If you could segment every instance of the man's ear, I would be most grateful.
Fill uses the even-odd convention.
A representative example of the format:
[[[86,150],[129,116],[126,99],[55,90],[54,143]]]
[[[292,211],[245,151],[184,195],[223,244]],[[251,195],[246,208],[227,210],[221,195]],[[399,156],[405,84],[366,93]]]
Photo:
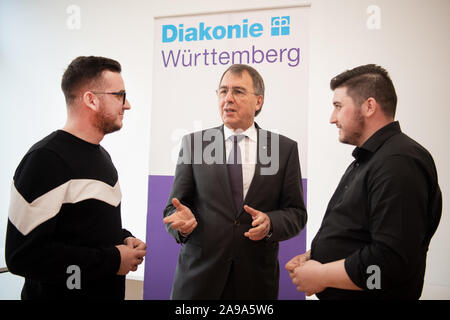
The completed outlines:
[[[96,112],[98,111],[99,105],[99,100],[97,96],[93,93],[90,91],[86,91],[83,95],[83,100],[84,104],[92,110]]]
[[[376,100],[372,97],[370,97],[363,103],[363,107],[362,109],[363,113],[366,117],[370,117],[373,116],[380,107]]]
[[[256,110],[254,111],[257,111],[261,109],[263,105],[264,101],[264,97],[262,96],[258,96],[257,99]]]

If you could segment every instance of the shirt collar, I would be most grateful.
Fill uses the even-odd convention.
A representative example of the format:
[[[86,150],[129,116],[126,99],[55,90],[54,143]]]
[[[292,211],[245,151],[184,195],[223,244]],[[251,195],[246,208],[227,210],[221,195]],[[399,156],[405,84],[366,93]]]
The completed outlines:
[[[255,123],[253,123],[249,128],[241,133],[242,134],[248,137],[250,140],[257,141],[257,131],[255,125]],[[223,127],[224,129],[224,137],[226,141],[230,136],[231,136],[235,134],[235,132],[231,129],[224,125]]]
[[[364,154],[368,152],[373,153],[377,151],[389,138],[398,133],[401,133],[400,125],[398,121],[395,121],[388,124],[377,131],[360,147],[356,147],[353,151],[352,155],[357,159],[361,157]]]

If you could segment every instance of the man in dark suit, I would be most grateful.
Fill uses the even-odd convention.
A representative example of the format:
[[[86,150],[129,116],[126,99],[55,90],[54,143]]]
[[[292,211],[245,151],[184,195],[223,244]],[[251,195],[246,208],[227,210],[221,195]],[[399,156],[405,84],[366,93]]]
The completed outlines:
[[[182,245],[175,274],[171,299],[277,299],[279,282],[278,242],[297,236],[306,224],[307,216],[303,200],[297,143],[289,138],[261,129],[254,121],[254,117],[260,112],[264,101],[264,81],[255,68],[245,65],[232,65],[223,74],[217,91],[220,114],[223,122],[222,126],[193,133],[184,137],[172,189],[164,214],[164,222],[168,231]]]

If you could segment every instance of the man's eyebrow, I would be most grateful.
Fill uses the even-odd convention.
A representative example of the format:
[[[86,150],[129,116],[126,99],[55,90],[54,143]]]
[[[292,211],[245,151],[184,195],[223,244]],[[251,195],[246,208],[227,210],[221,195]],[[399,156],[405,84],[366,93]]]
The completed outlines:
[[[230,88],[234,89],[238,89],[247,90],[246,88],[239,86],[233,86]],[[218,88],[228,88],[228,86],[223,85]]]

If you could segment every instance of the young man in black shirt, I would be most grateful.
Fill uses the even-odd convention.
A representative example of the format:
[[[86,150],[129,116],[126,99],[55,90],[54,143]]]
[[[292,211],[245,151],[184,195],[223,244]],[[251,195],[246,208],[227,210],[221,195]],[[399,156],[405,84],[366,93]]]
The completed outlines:
[[[398,122],[394,121],[397,99],[393,84],[386,70],[376,65],[364,65],[342,73],[331,80],[331,88],[334,92],[333,104],[334,108],[330,121],[339,128],[339,140],[343,143],[355,145],[353,155],[355,159],[346,171],[329,203],[320,228],[311,244],[311,250],[290,260],[286,265],[294,284],[308,295],[316,294],[319,299],[418,299],[422,292],[427,252],[430,241],[438,226],[442,209],[442,198],[435,165],[431,155],[427,150],[403,133]]]
[[[99,143],[105,135],[121,129],[124,111],[131,108],[126,98],[124,83],[120,74],[121,66],[116,60],[100,57],[79,57],[71,62],[64,74],[61,85],[66,99],[68,117],[64,129],[55,131],[31,147],[16,170],[12,187],[5,250],[6,262],[10,272],[26,277],[21,299],[124,299],[125,289],[125,275],[130,271],[135,271],[147,252],[145,243],[133,237],[129,231],[121,228],[121,193],[117,172],[108,153]]]

